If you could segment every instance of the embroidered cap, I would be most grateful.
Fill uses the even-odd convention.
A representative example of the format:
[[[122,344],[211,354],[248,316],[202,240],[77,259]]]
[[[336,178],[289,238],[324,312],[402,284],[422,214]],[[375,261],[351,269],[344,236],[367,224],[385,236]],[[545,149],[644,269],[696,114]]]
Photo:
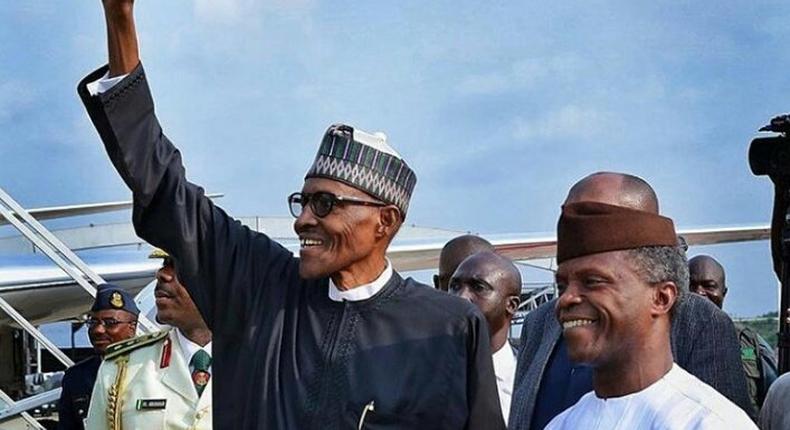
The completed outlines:
[[[380,133],[370,134],[344,124],[333,124],[326,131],[313,164],[304,178],[326,178],[342,182],[361,190],[386,203],[395,205],[401,210],[401,214],[405,218],[411,195],[416,184],[416,175],[397,152],[387,142],[386,134]]]

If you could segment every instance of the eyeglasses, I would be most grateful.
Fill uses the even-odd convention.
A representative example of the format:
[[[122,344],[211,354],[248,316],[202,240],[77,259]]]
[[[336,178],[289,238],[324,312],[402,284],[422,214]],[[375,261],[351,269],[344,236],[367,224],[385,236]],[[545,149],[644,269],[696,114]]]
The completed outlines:
[[[306,205],[309,205],[311,210],[315,216],[322,218],[328,215],[336,205],[340,204],[370,206],[381,207],[388,205],[382,202],[358,199],[353,197],[338,196],[328,192],[305,193],[295,192],[288,197],[290,213],[295,217],[299,217],[302,213]]]
[[[107,329],[111,329],[121,324],[135,324],[138,322],[135,320],[124,321],[122,320],[117,320],[112,318],[100,319],[93,318],[89,318],[84,322],[89,328],[93,328],[102,325]]]

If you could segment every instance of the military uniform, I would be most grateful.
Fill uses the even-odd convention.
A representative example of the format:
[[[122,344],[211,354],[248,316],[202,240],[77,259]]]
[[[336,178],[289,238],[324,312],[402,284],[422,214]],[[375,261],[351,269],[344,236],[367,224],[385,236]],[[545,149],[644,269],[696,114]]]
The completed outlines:
[[[69,368],[65,372],[62,382],[62,391],[60,399],[58,403],[58,429],[65,430],[80,429],[84,429],[83,420],[86,418],[90,402],[91,394],[97,375],[98,370],[102,360],[100,356],[97,355],[80,362]]]
[[[746,375],[748,391],[750,399],[755,410],[759,411],[771,384],[777,377],[777,363],[774,352],[761,347],[760,335],[741,323],[734,322],[741,349],[741,359],[744,371]]]
[[[198,395],[190,371],[175,330],[165,330],[114,344],[109,347],[99,371],[93,393],[85,428],[118,430],[147,429],[212,429],[211,379],[208,380],[202,395]]]
[[[84,430],[84,421],[87,415],[91,399],[91,395],[102,360],[100,354],[74,365],[66,370],[62,382],[62,390],[58,405],[58,429],[65,430]],[[115,285],[109,284],[99,284],[97,288],[96,296],[90,311],[91,317],[86,322],[90,327],[90,322],[96,313],[105,310],[122,310],[127,312],[135,318],[132,320],[136,322],[139,311],[132,296]],[[134,332],[130,332],[123,337],[132,336]],[[111,339],[120,340],[116,337]]]

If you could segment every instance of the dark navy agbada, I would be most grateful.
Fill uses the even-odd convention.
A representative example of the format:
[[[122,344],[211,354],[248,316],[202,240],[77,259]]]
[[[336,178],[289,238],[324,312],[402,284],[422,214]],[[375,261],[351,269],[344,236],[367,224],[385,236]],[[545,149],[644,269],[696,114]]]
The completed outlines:
[[[88,407],[90,403],[90,398],[97,375],[98,369],[102,361],[101,357],[97,355],[80,362],[67,369],[66,370],[62,382],[62,389],[61,396],[58,403],[58,429],[65,430],[80,429],[84,429],[83,420],[87,415]]]
[[[485,320],[472,304],[395,274],[372,298],[354,302],[334,302],[328,296],[328,279],[306,280],[299,278],[299,262],[292,253],[265,235],[248,229],[205,198],[203,190],[187,181],[179,152],[165,137],[158,122],[142,65],[105,93],[92,97],[85,86],[106,74],[106,66],[85,78],[78,90],[116,168],[134,195],[133,223],[139,236],[173,255],[181,277],[214,335],[213,391],[215,428],[227,429],[357,429],[364,412],[363,429],[503,429]],[[261,154],[266,155],[267,145],[278,145],[261,139]]]

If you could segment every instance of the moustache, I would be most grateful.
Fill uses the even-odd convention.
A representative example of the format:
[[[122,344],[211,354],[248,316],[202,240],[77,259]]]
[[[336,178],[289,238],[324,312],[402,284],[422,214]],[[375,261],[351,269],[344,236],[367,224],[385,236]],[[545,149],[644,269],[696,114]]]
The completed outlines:
[[[171,288],[163,286],[163,285],[158,283],[156,287],[155,286],[154,294],[155,298],[172,298],[176,297],[174,292]]]

